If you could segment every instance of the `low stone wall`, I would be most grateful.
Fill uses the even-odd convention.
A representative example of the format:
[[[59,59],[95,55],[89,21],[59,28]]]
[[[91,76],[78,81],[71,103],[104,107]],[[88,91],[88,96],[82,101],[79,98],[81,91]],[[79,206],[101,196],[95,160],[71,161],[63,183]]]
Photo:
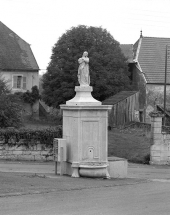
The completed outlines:
[[[38,161],[53,161],[53,149],[51,148],[46,147],[39,144],[32,146],[27,147],[27,146],[22,145],[18,147],[17,145],[15,146],[10,146],[6,144],[6,145],[0,143],[0,160],[21,160]]]

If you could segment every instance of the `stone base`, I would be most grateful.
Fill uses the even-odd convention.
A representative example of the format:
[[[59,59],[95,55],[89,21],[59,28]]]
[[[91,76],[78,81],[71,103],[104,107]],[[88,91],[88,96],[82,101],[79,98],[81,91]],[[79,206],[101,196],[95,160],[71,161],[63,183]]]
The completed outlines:
[[[108,167],[108,171],[111,178],[126,178],[127,176],[128,161],[126,159],[115,157],[108,157],[109,166]]]
[[[82,177],[101,178],[108,178],[106,179],[113,178],[126,178],[127,176],[128,161],[126,159],[115,157],[109,157],[108,160],[109,165],[105,164],[98,165],[76,164],[77,165],[68,162],[64,162],[64,169],[63,173],[64,175],[68,175],[72,177]],[[57,174],[60,174],[60,162],[57,162]]]
[[[157,144],[151,146],[151,148],[150,153],[151,151],[150,160],[150,164],[153,165],[151,164],[156,165],[169,165],[170,163],[170,149],[169,144],[162,144],[156,145]]]
[[[78,164],[73,164],[69,162],[63,162],[63,169],[64,167],[63,171],[62,169],[63,175],[68,175],[72,177],[79,177],[79,169]],[[61,170],[61,167],[60,162],[57,162],[57,174],[60,174]]]
[[[76,106],[79,105],[101,105],[101,102],[97,100],[92,97],[91,93],[93,90],[94,89],[90,86],[76,86],[75,89],[76,94],[74,98],[66,102],[66,105]]]

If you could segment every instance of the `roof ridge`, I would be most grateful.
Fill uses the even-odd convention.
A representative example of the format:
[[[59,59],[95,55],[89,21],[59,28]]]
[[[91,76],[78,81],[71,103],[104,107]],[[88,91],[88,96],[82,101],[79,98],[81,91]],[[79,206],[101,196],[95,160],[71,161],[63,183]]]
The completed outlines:
[[[155,37],[147,36],[143,36],[143,38],[152,38],[165,39],[170,39],[170,37]]]
[[[128,43],[129,44],[125,44],[123,43],[124,44],[121,43],[120,45],[132,45],[134,44],[130,44]]]

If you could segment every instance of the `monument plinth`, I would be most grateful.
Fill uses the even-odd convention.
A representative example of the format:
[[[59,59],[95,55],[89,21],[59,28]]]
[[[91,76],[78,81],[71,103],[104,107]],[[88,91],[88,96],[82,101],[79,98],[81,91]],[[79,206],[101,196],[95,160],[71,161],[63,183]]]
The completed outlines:
[[[66,105],[74,105],[72,106],[79,105],[101,105],[101,102],[97,100],[92,97],[91,93],[93,90],[94,89],[90,86],[76,86],[75,89],[76,94],[74,98],[66,102]]]
[[[80,85],[75,87],[76,94],[74,98],[66,102],[66,105],[59,105],[63,111],[63,138],[66,139],[67,149],[67,160],[66,164],[65,173],[74,177],[84,176],[87,177],[97,177],[110,178],[107,170],[108,164],[108,135],[107,131],[108,121],[108,110],[109,106],[100,104],[102,103],[92,97],[91,93],[93,89],[89,84],[90,77],[88,71],[88,65],[89,59],[86,59],[87,56],[82,55],[84,56],[78,60],[80,64],[78,74],[78,78]]]

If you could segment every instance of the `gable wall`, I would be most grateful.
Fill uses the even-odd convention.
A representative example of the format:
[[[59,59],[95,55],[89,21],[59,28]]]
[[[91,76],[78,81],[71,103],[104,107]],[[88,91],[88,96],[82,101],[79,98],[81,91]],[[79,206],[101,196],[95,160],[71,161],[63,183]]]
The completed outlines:
[[[39,79],[38,70],[37,72],[33,72],[17,71],[0,71],[0,72],[4,78],[4,79],[8,81],[9,88],[13,91],[12,92],[20,91],[24,91],[28,90],[31,91],[31,88],[36,85],[38,88],[39,86]],[[26,77],[26,90],[12,89],[13,80],[13,76],[16,75],[22,75]]]
[[[24,92],[28,90],[31,91],[31,88],[36,85],[39,89],[39,79],[38,70],[37,72],[33,72],[15,71],[0,71],[0,74],[2,74],[2,77],[6,80],[9,87],[10,90],[11,88],[12,93],[19,92],[17,91]],[[23,108],[23,117],[34,114],[33,115],[34,118],[39,118],[39,101],[37,101],[33,106],[33,110],[31,108],[30,104],[25,104],[27,103],[22,104]],[[22,75],[26,77],[26,88],[25,90],[17,89],[12,89],[13,79],[13,75]],[[31,112],[33,111],[33,113]]]

